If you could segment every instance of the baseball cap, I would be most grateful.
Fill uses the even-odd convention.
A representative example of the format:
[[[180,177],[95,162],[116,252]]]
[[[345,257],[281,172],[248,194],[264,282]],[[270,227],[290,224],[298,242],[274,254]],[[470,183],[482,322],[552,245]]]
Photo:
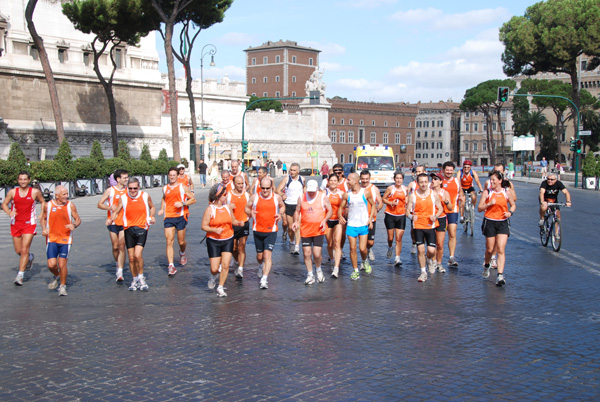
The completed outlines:
[[[183,168],[185,168],[185,165],[181,164],[177,165],[177,167],[178,169]]]
[[[307,191],[310,192],[314,192],[318,190],[318,184],[316,180],[309,180],[307,183]]]
[[[440,179],[438,180],[443,180],[443,175],[442,177],[441,173],[430,173],[430,177]]]

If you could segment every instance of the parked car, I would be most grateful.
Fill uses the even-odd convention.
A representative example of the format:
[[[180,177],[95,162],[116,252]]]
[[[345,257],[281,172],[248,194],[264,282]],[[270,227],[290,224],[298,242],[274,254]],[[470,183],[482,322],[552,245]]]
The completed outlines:
[[[318,176],[319,174],[319,173],[318,169],[304,168],[305,169],[301,169],[299,173],[302,176]],[[312,170],[312,174],[311,172]]]

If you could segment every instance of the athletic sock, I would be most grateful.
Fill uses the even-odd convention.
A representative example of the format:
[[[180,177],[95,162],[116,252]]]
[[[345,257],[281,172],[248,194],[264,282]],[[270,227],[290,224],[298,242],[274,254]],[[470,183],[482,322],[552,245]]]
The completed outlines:
[[[425,273],[426,272],[426,268],[422,267],[421,269],[421,273]]]
[[[18,276],[23,277],[24,277],[24,272],[23,271],[19,271],[18,274]]]

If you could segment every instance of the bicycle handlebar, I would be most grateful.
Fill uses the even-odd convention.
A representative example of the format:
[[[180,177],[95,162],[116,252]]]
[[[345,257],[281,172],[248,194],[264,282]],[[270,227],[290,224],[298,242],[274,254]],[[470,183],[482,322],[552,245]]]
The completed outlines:
[[[568,207],[566,203],[547,203],[548,206],[561,206]]]

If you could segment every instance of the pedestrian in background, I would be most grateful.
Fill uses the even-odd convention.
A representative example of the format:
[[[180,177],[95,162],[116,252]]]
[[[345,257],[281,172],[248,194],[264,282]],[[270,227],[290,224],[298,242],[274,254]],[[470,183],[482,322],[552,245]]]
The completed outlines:
[[[211,181],[211,186],[212,186],[218,182],[220,177],[219,172],[219,168],[217,163],[215,159],[212,164],[208,172],[209,174],[209,178]]]
[[[200,184],[204,189],[206,186],[206,179],[207,171],[208,167],[206,163],[203,162],[205,161],[201,159],[199,162],[198,167],[198,172],[200,176]]]
[[[330,168],[329,167],[326,160],[325,160],[322,165],[320,170],[320,174],[321,174],[323,180],[327,179],[327,178],[329,175]]]
[[[282,165],[282,172],[284,175],[287,174],[287,165],[285,161],[284,161]]]

